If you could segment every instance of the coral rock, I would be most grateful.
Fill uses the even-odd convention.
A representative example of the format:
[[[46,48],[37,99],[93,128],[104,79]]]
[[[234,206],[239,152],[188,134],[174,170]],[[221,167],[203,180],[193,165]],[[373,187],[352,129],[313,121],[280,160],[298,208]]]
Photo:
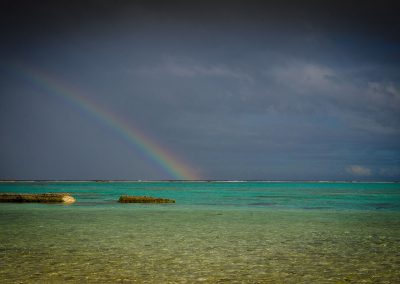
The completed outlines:
[[[124,195],[119,198],[119,202],[122,203],[175,203],[175,200],[170,199],[158,198],[151,197],[145,196],[130,196]]]
[[[0,202],[13,202],[22,203],[26,202],[47,203],[73,203],[76,201],[75,198],[70,195],[66,193],[54,193],[32,194],[28,194],[8,193],[0,193]]]

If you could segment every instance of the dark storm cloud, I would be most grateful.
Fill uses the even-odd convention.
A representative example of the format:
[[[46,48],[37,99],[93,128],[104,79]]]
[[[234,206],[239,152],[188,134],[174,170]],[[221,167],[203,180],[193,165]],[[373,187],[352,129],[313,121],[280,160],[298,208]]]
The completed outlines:
[[[81,90],[83,95],[119,116],[140,126],[155,139],[193,164],[207,179],[398,179],[400,170],[400,72],[400,33],[396,1],[237,1],[44,1],[28,3],[24,1],[2,1],[0,34],[2,38],[1,52],[2,62],[16,62],[42,70]],[[2,139],[0,172],[3,178],[114,178],[155,179],[168,177],[103,125],[75,111],[41,88],[12,73],[3,65],[1,70],[0,130],[8,135]]]
[[[197,24],[201,26],[213,25],[217,24],[221,28],[232,27],[245,29],[247,23],[254,28],[264,29],[266,26],[276,24],[275,29],[296,28],[329,28],[333,31],[342,32],[356,31],[362,34],[389,38],[399,40],[398,32],[399,24],[397,18],[398,1],[294,1],[214,1],[137,1],[123,0],[119,1],[105,0],[94,0],[72,1],[65,0],[55,1],[34,1],[2,0],[1,5],[3,30],[8,30],[8,33],[33,31],[38,34],[56,32],[57,28],[72,29],[79,28],[83,24],[105,26],[113,22],[129,20],[135,23],[147,24],[170,23],[178,22],[188,24]]]

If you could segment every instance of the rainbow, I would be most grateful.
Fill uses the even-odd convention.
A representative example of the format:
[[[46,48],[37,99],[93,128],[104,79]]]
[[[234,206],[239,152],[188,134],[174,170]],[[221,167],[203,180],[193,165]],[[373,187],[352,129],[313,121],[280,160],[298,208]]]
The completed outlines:
[[[158,144],[131,122],[127,123],[111,112],[103,108],[93,101],[87,98],[87,96],[83,96],[83,92],[37,69],[32,69],[15,63],[9,65],[9,70],[11,69],[20,76],[44,89],[50,93],[75,106],[82,111],[89,114],[102,123],[106,125],[116,133],[125,139],[134,149],[138,150],[148,159],[154,162],[165,172],[174,179],[179,180],[198,180],[202,179],[198,175],[195,170],[180,160],[177,156],[167,149]]]

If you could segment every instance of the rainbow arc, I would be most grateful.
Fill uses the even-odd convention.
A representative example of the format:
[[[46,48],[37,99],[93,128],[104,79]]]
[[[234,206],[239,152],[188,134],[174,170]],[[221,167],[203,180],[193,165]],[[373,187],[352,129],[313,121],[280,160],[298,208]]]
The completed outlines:
[[[87,98],[87,96],[83,96],[83,92],[53,77],[48,74],[36,69],[28,68],[24,66],[14,64],[10,67],[20,76],[22,76],[27,80],[42,88],[48,92],[75,106],[85,113],[88,113],[102,123],[106,125],[117,134],[129,142],[133,147],[144,155],[148,159],[154,162],[165,172],[174,179],[181,180],[200,180],[198,174],[186,163],[180,159],[168,149],[155,141],[148,136],[138,127],[131,122],[126,122],[119,118],[114,114],[99,105],[94,101]]]

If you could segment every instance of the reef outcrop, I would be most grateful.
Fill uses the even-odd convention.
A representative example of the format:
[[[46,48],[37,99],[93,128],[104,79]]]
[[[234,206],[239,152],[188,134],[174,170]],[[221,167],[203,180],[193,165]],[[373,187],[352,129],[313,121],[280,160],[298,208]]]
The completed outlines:
[[[0,202],[4,202],[27,203],[66,203],[68,204],[73,203],[77,200],[69,194],[67,193],[53,193],[31,194],[8,193],[7,193],[0,193]]]
[[[134,196],[122,195],[124,196],[120,196],[119,201],[121,203],[175,203],[175,200],[172,199],[158,198],[146,196]]]

